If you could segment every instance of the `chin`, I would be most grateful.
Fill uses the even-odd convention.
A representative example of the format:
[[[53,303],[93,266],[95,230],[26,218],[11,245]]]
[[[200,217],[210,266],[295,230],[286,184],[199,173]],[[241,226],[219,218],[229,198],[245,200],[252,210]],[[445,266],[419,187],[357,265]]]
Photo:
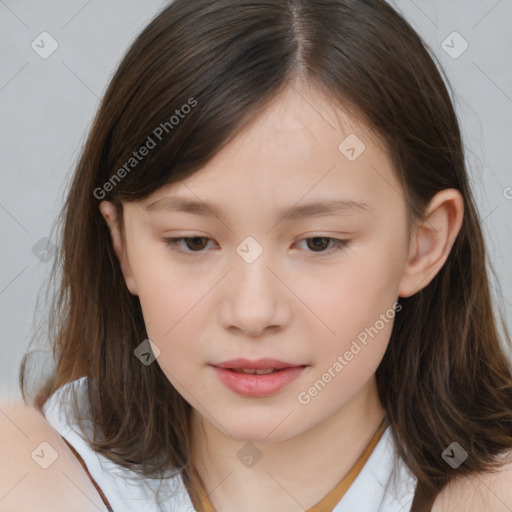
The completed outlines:
[[[239,421],[226,422],[221,424],[225,425],[230,434],[231,438],[237,441],[263,444],[268,443],[275,443],[288,440],[299,433],[291,430],[289,425],[285,426],[282,424],[283,420],[282,416],[270,419],[268,418],[259,420],[253,416],[246,419],[242,425]]]

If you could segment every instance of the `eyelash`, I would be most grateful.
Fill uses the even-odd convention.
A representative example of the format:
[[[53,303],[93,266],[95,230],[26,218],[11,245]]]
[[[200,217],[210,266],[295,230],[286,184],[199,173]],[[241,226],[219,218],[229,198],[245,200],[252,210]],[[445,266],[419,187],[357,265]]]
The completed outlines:
[[[165,238],[163,240],[168,247],[172,250],[182,254],[191,255],[200,254],[206,251],[203,250],[197,251],[184,250],[178,247],[178,242],[185,240],[191,240],[195,238],[200,238],[204,239],[211,240],[210,238],[201,236],[193,236],[191,237],[187,237]],[[307,240],[311,240],[319,238],[328,240],[334,242],[334,246],[329,250],[316,252],[317,251],[307,251],[313,254],[318,254],[323,255],[346,248],[349,244],[349,240],[345,240],[322,236],[315,236],[315,237],[302,238],[299,242]]]

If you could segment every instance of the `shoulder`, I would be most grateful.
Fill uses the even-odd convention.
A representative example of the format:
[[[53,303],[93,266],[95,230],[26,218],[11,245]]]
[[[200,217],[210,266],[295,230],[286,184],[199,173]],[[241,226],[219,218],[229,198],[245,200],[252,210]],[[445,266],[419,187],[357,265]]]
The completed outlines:
[[[57,512],[70,510],[70,503],[75,512],[97,509],[101,511],[106,510],[99,495],[82,467],[60,435],[47,421],[43,414],[35,408],[20,403],[1,401],[0,406],[0,473],[0,496],[2,496],[2,511],[11,512],[22,510],[36,510]]]
[[[480,512],[484,510],[495,512],[509,512],[512,508],[512,451],[501,456],[506,463],[494,472],[483,472],[468,476],[457,478],[445,487],[437,497],[432,508],[432,512]]]

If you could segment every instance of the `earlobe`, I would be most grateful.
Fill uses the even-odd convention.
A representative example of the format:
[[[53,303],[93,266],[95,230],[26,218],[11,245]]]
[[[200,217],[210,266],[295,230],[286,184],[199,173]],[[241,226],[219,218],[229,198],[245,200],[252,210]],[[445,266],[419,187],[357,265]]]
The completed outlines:
[[[443,266],[447,259],[462,225],[464,210],[464,204],[462,196],[457,189],[447,189],[439,192],[433,197],[426,211],[426,219],[417,226],[411,241],[408,258],[400,284],[399,291],[399,296],[405,298],[413,295],[428,285],[434,278]]]
[[[137,289],[132,270],[129,263],[128,258],[122,239],[120,230],[117,209],[113,202],[106,201],[101,201],[99,208],[100,212],[107,224],[109,229],[114,250],[118,260],[128,289],[133,295],[137,295]]]

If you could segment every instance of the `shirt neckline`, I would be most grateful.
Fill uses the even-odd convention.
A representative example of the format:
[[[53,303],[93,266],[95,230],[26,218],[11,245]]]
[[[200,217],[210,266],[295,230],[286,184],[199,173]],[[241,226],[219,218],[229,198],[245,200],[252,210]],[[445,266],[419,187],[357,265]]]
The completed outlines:
[[[331,512],[341,500],[357,477],[358,476],[389,425],[389,419],[387,413],[361,455],[349,471],[328,494],[305,512]],[[199,504],[194,503],[194,506],[198,512],[217,512],[210,500],[205,489],[200,482],[198,491],[201,499]]]

